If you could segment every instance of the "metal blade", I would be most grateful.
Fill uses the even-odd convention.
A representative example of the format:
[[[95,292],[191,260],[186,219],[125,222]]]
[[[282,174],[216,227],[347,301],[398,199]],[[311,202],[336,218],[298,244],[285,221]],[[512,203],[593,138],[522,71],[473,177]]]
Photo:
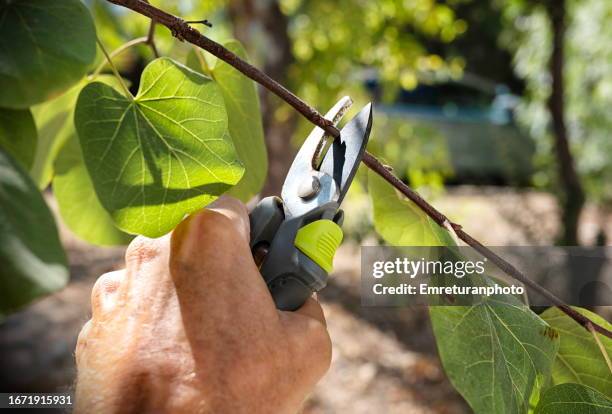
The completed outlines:
[[[372,124],[372,111],[371,104],[367,104],[341,131],[341,137],[334,142],[325,155],[318,171],[313,169],[312,164],[313,156],[325,134],[323,129],[316,127],[310,134],[300,149],[288,173],[282,188],[281,196],[284,202],[285,217],[291,217],[301,215],[322,205],[334,201],[340,203],[344,197],[353,178],[365,150]],[[324,117],[337,123],[350,103],[350,98],[344,96]]]
[[[360,112],[345,125],[340,134],[340,138],[335,140],[325,157],[320,169],[320,171],[332,176],[339,188],[339,195],[337,201],[340,205],[349,188],[356,173],[366,148],[372,125],[372,104],[368,103]]]

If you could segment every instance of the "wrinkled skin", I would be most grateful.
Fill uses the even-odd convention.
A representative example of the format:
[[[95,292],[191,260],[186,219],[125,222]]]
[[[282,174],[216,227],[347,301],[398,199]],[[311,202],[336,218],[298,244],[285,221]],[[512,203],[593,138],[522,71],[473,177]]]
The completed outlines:
[[[223,197],[208,208],[186,219],[172,234],[158,239],[136,238],[126,250],[126,269],[102,275],[95,284],[92,294],[92,316],[79,335],[76,352],[78,374],[76,389],[76,413],[297,413],[307,396],[330,366],[331,346],[322,310],[316,299],[312,298],[297,312],[278,312],[248,249],[249,223],[245,206],[237,200]]]

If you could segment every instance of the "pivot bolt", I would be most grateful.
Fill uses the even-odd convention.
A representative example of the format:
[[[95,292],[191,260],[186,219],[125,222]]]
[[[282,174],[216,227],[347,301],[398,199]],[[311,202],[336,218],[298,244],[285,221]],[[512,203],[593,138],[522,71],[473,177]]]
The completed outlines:
[[[300,184],[297,192],[299,197],[303,199],[307,200],[315,196],[319,192],[321,184],[317,176],[312,176],[304,179]]]

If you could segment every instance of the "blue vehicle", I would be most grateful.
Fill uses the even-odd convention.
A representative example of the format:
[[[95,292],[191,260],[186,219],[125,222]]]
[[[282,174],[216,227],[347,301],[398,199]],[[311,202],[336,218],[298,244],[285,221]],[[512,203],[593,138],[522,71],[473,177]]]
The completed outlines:
[[[533,140],[519,129],[513,114],[520,99],[502,85],[490,85],[486,81],[467,74],[461,80],[433,83],[421,83],[413,90],[401,90],[391,103],[379,102],[376,106],[377,118],[373,125],[379,126],[375,140],[383,140],[378,150],[401,168],[419,168],[442,173],[447,184],[458,183],[503,185],[528,185],[533,171],[533,158],[535,147]],[[380,98],[380,87],[374,78],[365,82],[367,88],[375,98]],[[396,146],[397,158],[387,149],[381,148],[387,145]],[[417,151],[431,158],[425,162],[414,155]],[[393,137],[398,135],[403,142],[393,144]]]

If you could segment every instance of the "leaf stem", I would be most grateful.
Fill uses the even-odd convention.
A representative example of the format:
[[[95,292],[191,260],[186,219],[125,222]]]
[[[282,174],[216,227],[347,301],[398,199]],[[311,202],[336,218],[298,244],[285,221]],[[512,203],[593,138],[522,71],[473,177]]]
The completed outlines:
[[[314,108],[269,76],[236,55],[218,43],[203,35],[181,18],[166,12],[142,0],[106,0],[112,3],[128,8],[167,27],[178,40],[188,42],[205,50],[229,64],[249,78],[260,84],[281,98],[312,123],[326,131],[331,136],[337,139],[340,135],[340,131],[334,125],[332,121],[326,119]],[[612,339],[612,331],[592,321],[572,308],[546,289],[530,279],[512,265],[462,230],[461,225],[452,222],[392,173],[386,169],[380,161],[367,151],[362,160],[368,167],[378,174],[413,202],[439,225],[443,227],[447,221],[458,237],[492,262],[505,273],[533,289],[549,300],[563,312],[588,331],[590,326],[596,331]]]
[[[97,37],[97,42],[114,74],[120,84],[126,95],[129,100],[135,99],[125,84],[120,74],[117,69],[113,63],[111,58],[101,42]]]
[[[611,374],[612,374],[612,361],[611,361],[606,349],[601,342],[598,336],[598,334],[595,330],[592,322],[589,322],[588,326],[587,327],[593,336],[596,343],[606,363]]]
[[[135,39],[134,39],[125,43],[116,49],[111,52],[104,61],[100,63],[100,64],[96,69],[90,76],[92,79],[97,77],[105,66],[108,64],[110,65],[110,59],[113,59],[125,51],[132,47],[140,44],[144,44],[148,42],[148,37],[140,37]],[[100,48],[104,51],[102,47]]]
[[[194,47],[194,52],[202,68],[206,73],[208,75],[212,78],[214,79],[214,74],[208,63],[205,58],[199,50],[199,48]]]

